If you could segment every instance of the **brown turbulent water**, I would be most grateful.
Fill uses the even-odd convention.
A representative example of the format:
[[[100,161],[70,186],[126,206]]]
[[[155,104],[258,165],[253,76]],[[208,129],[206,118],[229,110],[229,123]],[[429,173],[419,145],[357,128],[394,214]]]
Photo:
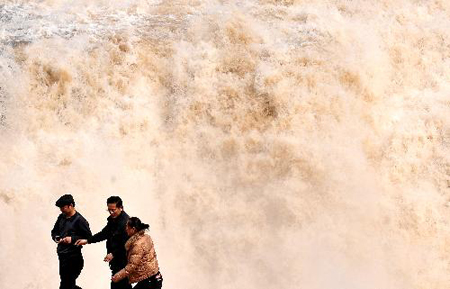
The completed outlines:
[[[63,193],[73,193],[79,211],[87,218],[94,233],[101,229],[107,216],[105,201],[108,196],[118,194],[124,199],[126,212],[150,223],[166,288],[401,289],[450,289],[450,5],[447,0],[423,1],[332,1],[271,0],[249,1],[74,1],[52,0],[46,1],[3,1],[0,5],[0,220],[0,288],[23,289],[45,289],[58,287],[57,258],[49,232],[59,212],[53,202]],[[85,288],[109,288],[109,270],[103,262],[104,243],[84,247],[86,264],[78,283]]]

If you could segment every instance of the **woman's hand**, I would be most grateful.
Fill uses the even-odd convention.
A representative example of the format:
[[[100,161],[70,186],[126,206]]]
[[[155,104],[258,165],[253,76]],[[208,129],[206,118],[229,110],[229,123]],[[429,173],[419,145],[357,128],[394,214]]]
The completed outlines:
[[[120,280],[118,274],[116,274],[112,276],[111,281],[115,283],[119,282]]]

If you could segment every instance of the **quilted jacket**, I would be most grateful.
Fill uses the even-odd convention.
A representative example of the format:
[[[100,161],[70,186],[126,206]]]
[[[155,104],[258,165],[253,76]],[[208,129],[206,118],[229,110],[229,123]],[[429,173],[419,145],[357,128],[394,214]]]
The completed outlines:
[[[124,269],[123,269],[115,275],[121,280],[128,277],[130,283],[135,283],[141,281],[158,273],[159,269],[157,258],[152,239],[148,234],[145,234],[145,230],[141,230],[129,238],[125,245],[127,252],[127,258],[128,262]]]

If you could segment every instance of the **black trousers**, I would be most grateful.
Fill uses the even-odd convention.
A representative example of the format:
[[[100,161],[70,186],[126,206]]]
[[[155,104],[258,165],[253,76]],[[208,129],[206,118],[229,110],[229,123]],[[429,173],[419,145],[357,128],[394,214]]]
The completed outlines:
[[[80,289],[82,288],[76,285],[76,280],[79,276],[84,266],[84,262],[83,258],[81,254],[68,255],[62,254],[58,254],[59,261],[60,289]]]
[[[132,288],[135,289],[161,289],[162,287],[163,278],[162,277],[160,273],[158,272],[157,274],[139,282]]]
[[[116,260],[114,259],[109,263],[112,274],[112,276],[118,272],[126,266],[127,262],[126,260]],[[132,287],[130,283],[129,285],[129,281],[128,278],[125,278],[120,281],[116,283],[112,282],[111,283],[111,289],[131,289]]]

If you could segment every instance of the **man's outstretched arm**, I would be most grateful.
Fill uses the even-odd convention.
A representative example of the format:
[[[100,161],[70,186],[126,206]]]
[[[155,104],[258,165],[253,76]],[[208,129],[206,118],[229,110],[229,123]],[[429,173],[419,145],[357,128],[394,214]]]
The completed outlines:
[[[108,235],[109,229],[108,225],[106,225],[101,231],[97,233],[92,236],[82,239],[78,239],[75,243],[75,245],[85,245],[87,244],[100,242],[106,240]]]

